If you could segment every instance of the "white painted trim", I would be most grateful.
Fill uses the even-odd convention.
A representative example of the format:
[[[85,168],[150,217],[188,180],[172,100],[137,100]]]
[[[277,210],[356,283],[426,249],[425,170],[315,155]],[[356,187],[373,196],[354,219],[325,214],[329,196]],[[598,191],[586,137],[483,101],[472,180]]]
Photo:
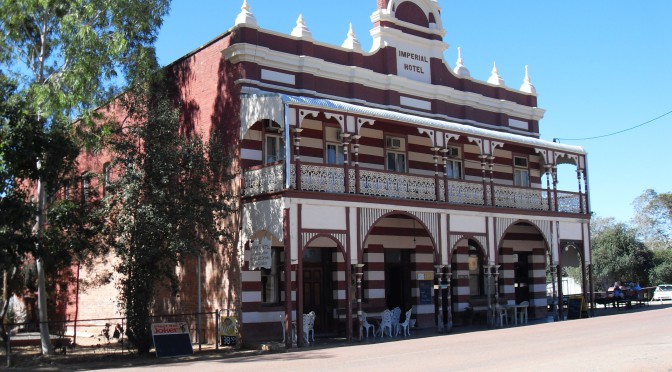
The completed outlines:
[[[431,111],[431,102],[408,97],[404,96],[400,96],[400,104],[403,106],[407,106],[416,108],[424,110]]]
[[[282,83],[290,85],[296,85],[296,79],[295,75],[273,71],[265,69],[261,69],[261,80],[271,81],[276,82]]]
[[[385,75],[365,69],[327,62],[322,59],[305,56],[298,56],[272,50],[251,44],[241,43],[231,46],[223,51],[224,58],[234,64],[245,62],[250,62],[276,69],[296,73],[306,73],[319,77],[365,85],[375,89],[396,91],[403,95],[415,96],[430,100],[440,100],[453,104],[470,106],[474,108],[503,114],[529,120],[542,120],[545,110],[540,108],[521,105],[513,102],[487,97],[477,93],[460,91],[450,87],[429,84],[394,75]],[[520,93],[517,89],[510,91]]]

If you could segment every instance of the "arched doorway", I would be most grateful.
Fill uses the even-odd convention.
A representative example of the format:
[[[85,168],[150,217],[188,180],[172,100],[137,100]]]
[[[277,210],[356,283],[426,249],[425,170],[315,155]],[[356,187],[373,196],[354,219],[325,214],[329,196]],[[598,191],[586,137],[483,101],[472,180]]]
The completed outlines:
[[[395,211],[378,218],[369,230],[363,245],[364,276],[363,281],[363,309],[368,312],[378,312],[384,309],[391,309],[398,307],[404,312],[412,308],[417,327],[428,327],[434,324],[434,307],[431,293],[435,258],[434,242],[429,231],[421,220],[415,216],[405,212]]]
[[[527,301],[529,305],[529,317],[534,318],[542,318],[546,316],[548,303],[546,286],[547,282],[548,246],[546,239],[537,226],[527,221],[519,221],[509,226],[503,235],[499,245],[500,283],[499,293],[501,298],[509,304],[517,304]]]
[[[339,316],[347,306],[346,297],[346,271],[343,248],[340,242],[327,235],[321,235],[311,239],[303,250],[302,263],[302,289],[303,311],[304,315],[314,310],[316,315],[314,329],[317,336],[327,336],[336,334],[339,330]]]
[[[474,316],[477,317],[484,314],[466,314],[462,316],[467,308],[471,308],[473,311],[474,306],[482,307],[488,305],[488,301],[487,294],[493,295],[494,291],[492,287],[488,288],[485,279],[485,266],[488,262],[486,252],[484,248],[477,238],[463,238],[453,247],[451,261],[451,270],[452,274],[451,283],[451,299],[453,319],[456,323],[470,322],[474,320]]]

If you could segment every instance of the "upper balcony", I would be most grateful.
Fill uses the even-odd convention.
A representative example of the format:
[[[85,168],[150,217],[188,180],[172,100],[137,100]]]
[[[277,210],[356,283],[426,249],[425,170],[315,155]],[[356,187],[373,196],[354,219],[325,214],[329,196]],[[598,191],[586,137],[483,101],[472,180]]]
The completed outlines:
[[[310,109],[302,105],[273,107],[272,99],[267,96],[254,107],[243,107],[241,161],[243,168],[242,195],[248,197],[287,191],[365,196],[383,199],[434,202],[440,207],[461,206],[558,213],[589,214],[585,154],[581,148],[548,142],[533,138],[409,115],[342,104],[337,107],[318,107],[312,99]],[[577,176],[573,182],[579,191],[563,191],[558,189],[558,165],[573,164]]]
[[[585,193],[561,191],[560,190],[498,185],[488,182],[469,181],[428,176],[404,174],[365,168],[355,169],[348,167],[331,165],[302,163],[290,164],[289,181],[289,189],[311,192],[319,192],[337,194],[352,194],[394,199],[431,201],[455,205],[487,206],[532,211],[545,211],[584,214],[588,213]],[[288,190],[285,163],[281,162],[276,164],[254,167],[244,171],[243,196],[255,196]]]

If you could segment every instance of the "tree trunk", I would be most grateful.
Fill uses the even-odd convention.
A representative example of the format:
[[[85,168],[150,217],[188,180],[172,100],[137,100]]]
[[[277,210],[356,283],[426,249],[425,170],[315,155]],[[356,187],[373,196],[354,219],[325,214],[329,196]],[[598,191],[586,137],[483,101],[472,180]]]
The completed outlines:
[[[36,261],[38,280],[38,307],[40,335],[42,355],[54,355],[54,350],[50,339],[47,306],[47,301],[46,278],[42,259],[39,256]],[[38,180],[38,200],[37,223],[37,237],[38,253],[40,248],[45,222],[45,204],[46,194],[44,184],[41,177]],[[38,170],[41,168],[39,160],[38,162]]]

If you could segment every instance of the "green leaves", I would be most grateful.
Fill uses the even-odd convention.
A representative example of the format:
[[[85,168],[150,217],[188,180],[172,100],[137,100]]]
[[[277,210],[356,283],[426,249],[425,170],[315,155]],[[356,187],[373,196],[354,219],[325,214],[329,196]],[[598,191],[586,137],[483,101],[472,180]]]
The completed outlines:
[[[104,213],[107,217],[106,234],[119,259],[117,270],[121,275],[122,302],[140,352],[146,352],[149,347],[146,325],[152,301],[160,285],[168,285],[174,295],[180,284],[175,270],[186,258],[212,251],[221,232],[216,223],[230,210],[226,199],[220,197],[221,178],[216,178],[213,169],[224,169],[224,164],[214,164],[215,161],[223,161],[223,155],[214,159],[207,156],[209,149],[197,135],[188,136],[180,134],[179,113],[170,94],[172,90],[160,72],[148,83],[136,85],[120,99],[129,116],[129,125],[122,130],[112,131],[109,148],[112,158],[110,167],[115,175],[106,190]]]

